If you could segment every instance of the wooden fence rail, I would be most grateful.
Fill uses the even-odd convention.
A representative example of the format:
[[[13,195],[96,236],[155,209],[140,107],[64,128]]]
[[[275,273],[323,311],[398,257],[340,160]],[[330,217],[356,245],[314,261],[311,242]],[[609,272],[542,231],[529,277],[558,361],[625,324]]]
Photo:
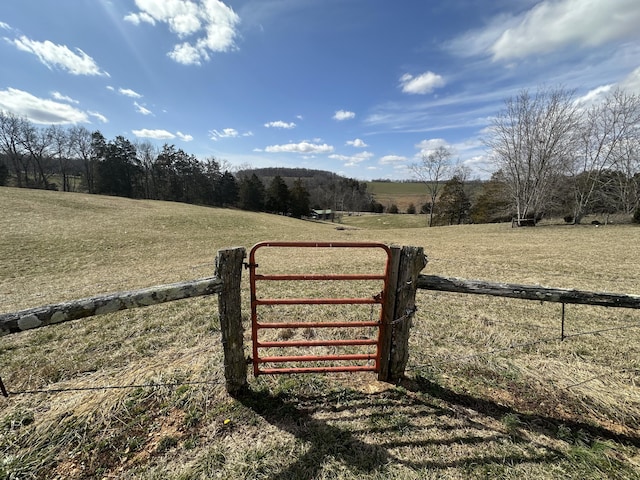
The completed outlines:
[[[640,308],[640,296],[634,295],[575,290],[506,283],[494,283],[477,280],[468,280],[430,275],[419,275],[417,281],[417,288],[428,290],[470,294],[488,295],[526,300],[561,303],[566,304],[581,304],[610,307],[629,308],[636,309]]]
[[[98,296],[4,314],[0,314],[0,336],[106,313],[146,306],[204,295],[218,294],[218,311],[220,320],[225,362],[224,366],[227,390],[232,395],[241,391],[247,384],[247,362],[244,355],[240,286],[243,262],[247,251],[242,247],[234,247],[217,251],[215,276],[202,279]],[[422,247],[392,247],[393,259],[393,279],[387,295],[391,308],[385,313],[383,341],[384,345],[379,380],[395,381],[403,376],[408,357],[408,342],[412,316],[415,309],[415,297],[416,289],[485,295],[568,304],[585,304],[609,307],[640,308],[640,296],[553,288],[536,286],[468,280],[419,274],[426,263]]]
[[[10,313],[0,314],[0,336],[6,335],[40,327],[112,312],[153,305],[187,298],[218,293],[222,290],[222,280],[216,276],[197,280],[151,287],[137,290],[113,293],[55,304],[48,305]]]

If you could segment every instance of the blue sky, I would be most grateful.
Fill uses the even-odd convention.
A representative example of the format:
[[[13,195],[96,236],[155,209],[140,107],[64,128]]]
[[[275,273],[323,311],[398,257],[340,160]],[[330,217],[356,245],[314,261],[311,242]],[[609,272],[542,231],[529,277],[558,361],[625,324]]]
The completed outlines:
[[[120,134],[132,140],[174,145],[201,158],[213,156],[234,166],[294,166],[327,170],[363,180],[376,178],[411,179],[410,165],[442,144],[452,149],[455,159],[470,167],[473,177],[487,178],[492,168],[482,139],[491,120],[507,98],[526,88],[563,86],[575,90],[577,101],[590,103],[617,87],[640,94],[640,0],[401,0],[110,0],[6,1],[0,13],[0,109],[26,117],[38,125],[82,125],[91,130],[100,130],[109,140]]]

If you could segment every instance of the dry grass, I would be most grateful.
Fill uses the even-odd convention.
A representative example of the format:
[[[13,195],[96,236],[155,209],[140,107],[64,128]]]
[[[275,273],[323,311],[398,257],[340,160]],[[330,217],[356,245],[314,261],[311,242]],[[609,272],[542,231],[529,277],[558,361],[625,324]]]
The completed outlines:
[[[565,330],[568,335],[617,327],[597,334],[574,336],[560,342],[560,305],[419,291],[418,312],[413,322],[409,379],[399,386],[380,384],[370,374],[260,377],[251,381],[251,392],[237,401],[225,396],[221,372],[222,361],[215,298],[202,298],[97,317],[0,338],[0,375],[10,391],[156,384],[152,387],[25,394],[0,399],[0,478],[229,478],[406,479],[492,477],[503,478],[640,478],[640,327],[638,311],[568,305]],[[584,227],[546,226],[533,229],[511,229],[509,225],[479,225],[458,227],[337,230],[331,225],[301,222],[277,216],[117,198],[0,188],[0,312],[86,296],[210,276],[216,249],[236,245],[250,246],[262,240],[367,241],[423,246],[430,259],[425,273],[466,278],[640,294],[640,230],[631,226]],[[262,265],[289,272],[315,266],[312,256],[277,251],[274,259],[261,258]],[[355,258],[334,258],[318,267],[333,271],[352,268]],[[322,309],[312,315],[336,315]]]

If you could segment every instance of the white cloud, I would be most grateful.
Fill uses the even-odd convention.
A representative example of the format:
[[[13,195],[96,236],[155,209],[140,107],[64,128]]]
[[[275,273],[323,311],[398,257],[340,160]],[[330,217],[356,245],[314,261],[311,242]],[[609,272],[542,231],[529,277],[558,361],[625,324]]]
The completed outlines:
[[[355,147],[360,148],[364,148],[368,146],[364,141],[358,138],[355,139],[351,141],[346,141],[346,145]]]
[[[344,167],[351,167],[359,165],[362,162],[369,159],[375,155],[370,152],[365,151],[359,153],[355,155],[349,156],[345,155],[335,154],[329,156],[330,159],[338,160],[344,162]]]
[[[91,116],[96,118],[102,122],[103,123],[108,123],[108,118],[98,112],[91,111],[87,111],[87,113]]]
[[[342,110],[337,110],[332,118],[336,120],[341,121],[349,119],[352,119],[356,116],[354,112]]]
[[[166,130],[160,129],[141,129],[139,130],[132,130],[132,133],[136,136],[140,138],[149,138],[159,140],[167,140],[175,138],[175,135],[170,132]]]
[[[100,70],[95,61],[88,55],[77,47],[74,52],[64,45],[59,45],[55,44],[50,41],[39,42],[30,39],[25,36],[22,36],[12,42],[18,49],[36,55],[41,62],[49,68],[57,67],[67,71],[74,75],[105,76],[109,76],[109,74]]]
[[[436,88],[441,87],[445,85],[445,81],[443,77],[430,71],[424,73],[415,77],[408,73],[403,75],[400,79],[400,84],[404,93],[415,94],[426,94],[431,92]]]
[[[193,140],[194,137],[191,135],[187,134],[183,134],[183,133],[179,131],[175,133],[181,140],[185,142],[189,142]]]
[[[79,104],[80,102],[68,96],[66,96],[56,91],[51,92],[51,94],[55,100],[64,101],[70,103]]]
[[[287,123],[283,121],[277,120],[279,121],[274,121],[266,123],[263,125],[267,128],[276,128],[287,129],[291,129],[296,127],[296,124],[293,122]]]
[[[620,88],[631,93],[640,94],[640,67],[638,67],[626,77],[620,84]]]
[[[178,63],[189,65],[199,65],[204,61],[209,60],[209,52],[226,52],[236,48],[235,40],[240,19],[233,9],[221,1],[217,0],[203,0],[196,2],[189,0],[134,0],[139,11],[130,13],[123,18],[135,25],[139,25],[144,22],[153,25],[157,23],[165,23],[174,34],[181,40],[191,37],[196,37],[175,46],[167,55]]]
[[[21,90],[13,88],[8,88],[5,90],[0,90],[0,110],[5,110],[15,114],[26,118],[34,123],[51,125],[52,124],[62,124],[89,123],[88,114],[66,103],[57,102],[53,100],[40,98]]]
[[[379,163],[383,165],[395,165],[401,163],[405,163],[409,160],[406,157],[397,155],[387,155],[380,158]]]
[[[447,141],[441,138],[435,138],[433,139],[423,140],[414,146],[419,149],[419,153],[415,156],[420,157],[432,153],[440,147],[451,148]]]
[[[295,144],[293,143],[281,145],[274,145],[268,146],[263,150],[270,153],[302,153],[306,154],[313,153],[330,153],[334,150],[333,146],[325,144],[315,144],[305,141]]]
[[[0,22],[0,28],[3,29],[7,30],[11,30],[11,29],[10,25],[4,22]]]
[[[215,141],[222,138],[229,138],[246,137],[253,136],[253,132],[249,131],[242,133],[233,128],[225,128],[220,131],[214,129],[209,132],[211,139]]]
[[[111,91],[115,91],[115,88],[113,86],[109,85],[105,87],[107,88],[106,89]]]
[[[136,111],[144,115],[152,115],[152,113],[150,110],[143,106],[139,104],[137,103],[139,102],[134,102],[134,106],[136,107]]]
[[[143,96],[131,89],[118,88],[118,92],[122,95],[127,96],[133,98],[140,98]]]
[[[468,32],[452,41],[449,46],[452,50],[463,56],[483,54],[492,56],[494,60],[508,60],[522,58],[532,55],[548,53],[571,46],[586,47],[595,47],[614,41],[637,37],[637,26],[640,22],[640,3],[636,0],[589,0],[545,0],[538,3],[532,8],[518,15],[501,15],[495,18],[484,28]]]
[[[611,90],[614,86],[614,84],[610,84],[608,85],[600,86],[591,90],[581,97],[576,99],[576,103],[582,105],[587,106],[592,105],[601,101]]]

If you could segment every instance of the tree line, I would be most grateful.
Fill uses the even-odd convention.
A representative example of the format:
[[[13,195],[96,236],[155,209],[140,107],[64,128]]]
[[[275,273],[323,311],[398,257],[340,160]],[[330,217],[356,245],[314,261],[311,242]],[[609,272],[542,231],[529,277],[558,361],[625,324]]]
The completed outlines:
[[[75,191],[135,198],[171,201],[225,207],[230,207],[302,217],[309,215],[311,208],[330,209],[366,210],[371,208],[373,198],[366,192],[366,183],[321,171],[301,169],[246,169],[233,172],[226,163],[211,157],[201,160],[172,145],[166,144],[159,148],[147,141],[133,142],[121,135],[109,141],[98,131],[90,131],[81,125],[65,128],[60,126],[38,127],[28,120],[0,110],[0,185],[11,184],[18,187]]]

